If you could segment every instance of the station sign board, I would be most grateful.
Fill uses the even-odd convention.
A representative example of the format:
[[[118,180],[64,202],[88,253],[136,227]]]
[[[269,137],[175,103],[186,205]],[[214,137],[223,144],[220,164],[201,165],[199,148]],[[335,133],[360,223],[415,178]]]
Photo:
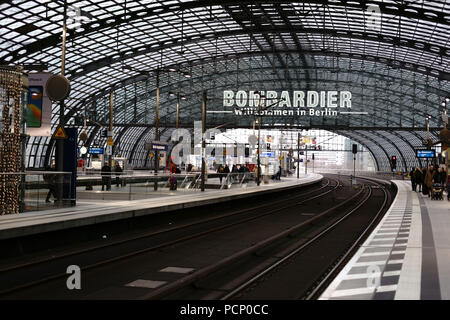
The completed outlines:
[[[273,152],[262,152],[261,157],[273,158],[275,157],[275,153]]]
[[[168,151],[168,146],[166,142],[156,141],[152,141],[151,144],[151,150],[162,151]]]
[[[437,155],[435,155],[435,150],[431,150],[417,149],[416,152],[416,156],[419,158],[433,158]]]
[[[102,154],[104,153],[104,149],[102,148],[89,148],[89,154]]]

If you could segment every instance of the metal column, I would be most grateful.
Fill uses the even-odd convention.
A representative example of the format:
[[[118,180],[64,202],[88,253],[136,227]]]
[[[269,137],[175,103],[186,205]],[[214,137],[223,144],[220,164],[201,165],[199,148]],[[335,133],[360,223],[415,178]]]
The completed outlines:
[[[159,84],[160,86],[159,79],[159,71],[158,69],[156,76],[156,96],[155,117],[155,140],[159,142],[159,101],[160,91]],[[159,163],[159,154],[158,150],[154,150],[155,165],[155,169],[154,171],[155,175],[154,190],[157,191],[158,189],[158,179],[157,179]]]
[[[62,45],[61,70],[61,75],[65,77],[65,66],[66,44],[67,16],[67,0],[64,1],[63,18]],[[58,161],[56,165],[56,171],[63,172],[64,162],[64,139],[57,139],[56,146],[58,157]],[[59,174],[57,181],[58,181],[57,188],[57,202],[58,206],[62,206],[63,198],[63,186],[64,178],[62,174]],[[64,100],[60,102],[59,126],[64,127],[65,122],[64,119],[64,108],[65,110]]]
[[[204,89],[202,96],[202,157],[201,178],[201,191],[205,191],[205,172],[206,168],[205,157],[205,150],[206,144],[205,137],[206,117],[206,103],[207,95],[205,90]]]

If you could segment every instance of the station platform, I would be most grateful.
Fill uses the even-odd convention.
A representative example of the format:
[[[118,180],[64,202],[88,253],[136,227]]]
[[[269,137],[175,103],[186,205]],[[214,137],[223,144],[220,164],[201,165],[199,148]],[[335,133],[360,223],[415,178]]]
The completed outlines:
[[[253,186],[223,190],[212,189],[202,192],[198,190],[187,192],[175,191],[159,192],[154,196],[136,200],[116,200],[112,199],[84,201],[77,201],[76,207],[52,209],[44,211],[32,211],[20,214],[0,216],[0,240],[78,227],[103,223],[118,220],[187,208],[224,202],[231,200],[243,199],[251,196],[280,191],[316,183],[323,179],[321,174],[313,174],[303,175],[298,178],[284,178],[280,181],[272,181],[267,184],[262,183],[259,187]]]
[[[444,300],[450,299],[450,203],[444,195],[444,200],[432,200],[418,192],[413,192],[409,181],[391,181],[398,186],[398,193],[390,208],[381,221],[351,259],[318,299],[325,300]]]

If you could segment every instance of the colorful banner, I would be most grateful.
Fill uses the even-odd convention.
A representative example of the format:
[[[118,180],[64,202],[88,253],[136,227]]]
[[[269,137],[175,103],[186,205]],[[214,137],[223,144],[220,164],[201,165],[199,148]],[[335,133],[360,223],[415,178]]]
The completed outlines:
[[[51,121],[52,103],[45,91],[45,86],[47,81],[52,74],[50,73],[30,73],[28,76],[29,81],[28,98],[28,103],[25,111],[26,129],[26,134],[32,136],[52,136],[51,127]]]
[[[28,90],[28,101],[26,113],[26,124],[28,128],[35,127],[41,127],[42,114],[43,100],[43,92],[44,90],[42,86],[30,86]]]

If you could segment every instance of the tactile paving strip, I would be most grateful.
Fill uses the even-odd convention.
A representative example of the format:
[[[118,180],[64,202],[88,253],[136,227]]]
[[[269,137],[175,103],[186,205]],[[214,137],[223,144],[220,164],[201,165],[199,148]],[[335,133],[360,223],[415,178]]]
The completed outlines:
[[[354,256],[320,297],[320,299],[394,299],[404,261],[408,241],[410,234],[412,218],[412,199],[407,185],[400,185],[397,196],[390,208],[379,224],[367,239]]]

